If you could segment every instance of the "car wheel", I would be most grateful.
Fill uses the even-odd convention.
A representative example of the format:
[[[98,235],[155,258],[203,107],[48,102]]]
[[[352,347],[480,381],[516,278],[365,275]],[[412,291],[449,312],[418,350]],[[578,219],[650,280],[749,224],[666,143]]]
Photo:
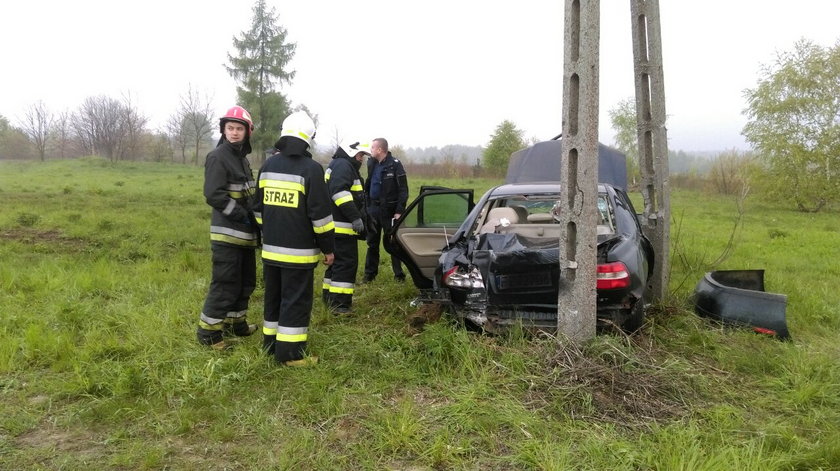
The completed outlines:
[[[622,327],[623,330],[628,333],[632,333],[641,328],[644,323],[645,313],[644,314],[645,299],[638,299],[632,308]]]

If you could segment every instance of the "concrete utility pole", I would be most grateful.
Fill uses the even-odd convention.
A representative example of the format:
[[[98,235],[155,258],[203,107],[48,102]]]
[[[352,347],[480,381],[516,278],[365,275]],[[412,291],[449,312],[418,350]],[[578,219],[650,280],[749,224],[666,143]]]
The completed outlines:
[[[665,122],[666,118],[659,7],[658,0],[631,0],[631,8],[639,156],[644,204],[643,230],[651,242],[656,255],[653,276],[648,284],[653,300],[662,300],[668,293],[668,277],[670,232],[670,216],[668,150]]]
[[[565,14],[562,139],[563,151],[560,180],[560,201],[563,206],[561,213],[565,227],[560,239],[560,290],[558,296],[558,333],[578,343],[594,337],[596,322],[596,217],[598,145],[600,0],[565,0]]]

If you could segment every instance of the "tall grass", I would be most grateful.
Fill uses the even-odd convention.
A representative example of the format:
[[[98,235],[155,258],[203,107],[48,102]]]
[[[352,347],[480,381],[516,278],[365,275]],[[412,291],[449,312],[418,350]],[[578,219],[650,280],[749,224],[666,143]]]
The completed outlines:
[[[731,256],[718,268],[764,268],[767,290],[788,294],[788,318],[794,342],[780,342],[736,329],[724,328],[696,317],[684,303],[708,263],[726,246],[736,212],[734,199],[681,190],[672,195],[673,218],[681,222],[680,248],[691,265],[672,264],[673,302],[651,308],[647,326],[635,336],[604,335],[581,347],[564,345],[549,337],[531,337],[518,332],[496,337],[474,334],[444,319],[417,332],[406,325],[415,288],[380,277],[375,284],[358,286],[352,317],[333,317],[316,301],[311,330],[311,349],[323,359],[317,367],[303,370],[279,368],[259,351],[260,338],[241,338],[230,353],[214,353],[194,342],[194,326],[210,279],[209,208],[203,203],[201,168],[164,164],[116,163],[88,159],[45,163],[0,162],[0,397],[0,468],[7,469],[249,469],[840,469],[840,376],[838,268],[834,258],[840,237],[837,214],[801,214],[749,199]],[[475,188],[477,196],[497,182],[485,179],[423,180],[409,176],[414,196],[422,184]],[[258,286],[248,315],[253,322],[261,319],[263,288]]]

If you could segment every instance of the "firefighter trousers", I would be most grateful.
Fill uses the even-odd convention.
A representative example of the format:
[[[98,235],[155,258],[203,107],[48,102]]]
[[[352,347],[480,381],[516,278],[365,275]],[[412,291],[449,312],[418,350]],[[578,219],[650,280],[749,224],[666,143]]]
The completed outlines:
[[[212,278],[200,319],[199,326],[206,330],[221,330],[223,321],[244,321],[248,306],[249,300],[256,286],[256,257],[254,248],[241,248],[218,244],[211,244],[212,258]]]
[[[352,305],[352,300],[359,259],[357,238],[352,236],[335,236],[334,263],[325,270],[323,285],[323,298],[328,307],[344,309],[350,309]]]
[[[270,350],[273,346],[275,360],[280,363],[304,358],[313,301],[314,268],[290,268],[264,264],[263,269],[265,286],[264,319],[263,329],[264,339],[274,338],[274,345],[263,345]]]

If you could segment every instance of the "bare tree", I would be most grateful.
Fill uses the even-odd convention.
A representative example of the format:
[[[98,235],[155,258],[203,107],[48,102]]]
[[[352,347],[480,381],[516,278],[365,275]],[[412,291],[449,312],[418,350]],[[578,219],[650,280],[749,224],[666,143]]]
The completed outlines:
[[[212,136],[213,128],[211,118],[212,120],[211,98],[206,94],[202,98],[197,90],[194,90],[191,84],[190,84],[186,95],[182,95],[180,99],[180,112],[182,119],[182,134],[190,138],[190,142],[194,147],[193,162],[198,166],[200,149],[202,143]]]
[[[134,157],[145,130],[147,119],[132,105],[130,97],[126,97],[124,103],[107,96],[87,97],[80,107],[73,121],[72,126],[79,140],[87,152],[93,154],[100,154],[112,161],[118,160],[128,156]]]
[[[27,109],[21,122],[21,128],[36,148],[41,161],[45,161],[46,149],[54,119],[52,114],[47,108],[43,101],[39,100]]]
[[[138,159],[143,136],[146,132],[146,126],[148,119],[133,105],[130,92],[123,95],[123,101],[121,110],[120,125],[122,132],[120,133],[123,137],[120,146],[119,158]]]
[[[121,108],[121,103],[115,99],[104,96],[90,97],[85,99],[79,109],[76,117],[73,121],[73,128],[88,153],[93,154],[100,154],[112,161],[116,160],[119,153],[119,144],[122,139],[120,122]]]
[[[71,138],[71,131],[70,124],[71,112],[64,110],[55,116],[52,129],[53,138],[57,145],[59,155],[61,159],[66,158],[68,148]]]
[[[188,137],[184,134],[183,119],[181,110],[178,110],[174,115],[170,116],[165,126],[169,139],[171,145],[176,151],[180,153],[182,163],[186,163],[186,147],[188,143]]]

